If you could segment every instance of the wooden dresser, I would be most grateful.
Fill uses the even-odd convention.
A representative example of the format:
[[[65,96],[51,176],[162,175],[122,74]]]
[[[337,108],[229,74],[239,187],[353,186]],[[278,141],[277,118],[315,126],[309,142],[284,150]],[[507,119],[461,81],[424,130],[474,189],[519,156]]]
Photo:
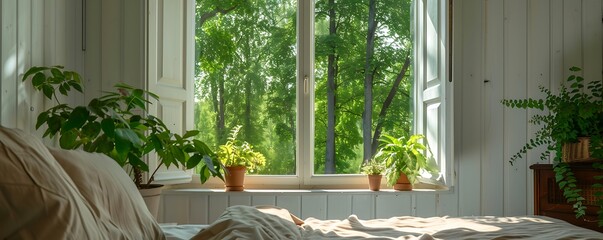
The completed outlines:
[[[534,170],[534,214],[546,216],[564,220],[575,225],[603,232],[603,227],[598,227],[596,219],[599,207],[595,205],[596,198],[594,194],[594,189],[590,186],[597,181],[592,177],[598,175],[602,175],[603,171],[593,169],[590,163],[583,163],[579,164],[572,164],[572,169],[578,181],[578,187],[583,190],[581,195],[586,199],[585,204],[587,207],[587,216],[577,220],[571,204],[567,203],[555,180],[555,175],[553,169],[552,164],[535,164],[529,167]]]

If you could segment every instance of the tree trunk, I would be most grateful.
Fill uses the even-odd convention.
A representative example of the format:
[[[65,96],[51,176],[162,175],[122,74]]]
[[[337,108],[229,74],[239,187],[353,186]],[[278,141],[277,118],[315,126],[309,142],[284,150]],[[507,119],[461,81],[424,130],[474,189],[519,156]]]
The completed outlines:
[[[368,162],[372,156],[371,138],[372,122],[372,111],[373,97],[372,93],[373,81],[373,67],[371,63],[374,55],[374,42],[377,23],[375,18],[376,12],[376,0],[370,0],[369,4],[368,27],[367,34],[366,57],[364,71],[365,78],[364,83],[364,98],[363,126],[363,162]]]
[[[336,66],[337,64],[335,56],[336,46],[333,44],[331,52],[328,56],[328,68],[327,91],[327,126],[325,170],[325,174],[333,174],[336,172],[335,161],[335,132],[336,118],[335,114],[336,96],[337,86],[336,79]],[[336,35],[336,19],[335,4],[334,0],[329,0],[329,33],[332,38]]]
[[[383,122],[385,118],[390,105],[398,91],[399,86],[407,71],[410,65],[410,59],[411,58],[407,57],[402,68],[392,86],[388,95],[383,104],[380,112],[372,141],[371,157],[375,155],[378,147],[379,141],[380,136],[381,138],[381,133]],[[405,96],[409,97],[408,95]]]
[[[219,79],[218,80],[218,109],[216,117],[216,139],[218,144],[222,144],[226,137],[225,134],[225,105],[226,107],[224,93],[225,91],[224,74],[221,74]]]

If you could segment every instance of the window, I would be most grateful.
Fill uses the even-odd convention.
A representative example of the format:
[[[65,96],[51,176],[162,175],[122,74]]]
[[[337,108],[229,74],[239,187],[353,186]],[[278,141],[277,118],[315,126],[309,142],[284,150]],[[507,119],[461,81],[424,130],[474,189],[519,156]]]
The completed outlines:
[[[446,64],[448,39],[445,34],[447,27],[447,1],[430,0],[352,1],[318,0],[314,1],[277,0],[249,1],[214,1],[196,0],[194,18],[195,26],[194,43],[193,79],[195,92],[193,98],[194,127],[203,132],[202,140],[212,145],[223,143],[229,132],[235,125],[242,125],[240,136],[265,155],[268,161],[266,167],[245,181],[248,186],[284,186],[305,188],[324,187],[365,187],[365,177],[358,174],[363,159],[370,158],[376,149],[380,132],[400,136],[417,132],[426,134],[441,169],[445,180],[449,178],[450,157],[445,154],[451,152],[446,147],[452,137],[445,130],[450,128],[449,102],[450,90],[446,85],[449,71]],[[364,118],[370,119],[370,131],[364,132]],[[364,99],[371,99],[372,103],[366,104]]]

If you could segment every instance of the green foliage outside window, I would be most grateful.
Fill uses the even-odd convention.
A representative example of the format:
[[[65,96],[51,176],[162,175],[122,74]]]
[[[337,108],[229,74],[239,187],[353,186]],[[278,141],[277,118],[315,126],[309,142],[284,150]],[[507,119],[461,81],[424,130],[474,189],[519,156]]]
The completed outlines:
[[[197,0],[195,26],[196,30],[195,39],[195,128],[204,133],[202,140],[215,147],[225,143],[230,129],[241,124],[239,138],[249,143],[266,157],[266,165],[257,170],[258,174],[292,175],[296,173],[296,124],[297,1],[251,0]],[[315,5],[315,140],[314,173],[335,173],[340,174],[359,173],[363,162],[363,144],[373,144],[371,155],[376,152],[379,136],[383,133],[398,136],[409,136],[412,120],[411,105],[412,75],[409,63],[412,55],[411,0],[387,0],[383,1],[351,0],[342,1],[316,0]],[[371,139],[363,139],[363,127],[365,83],[369,77],[372,82]],[[375,22],[374,28],[369,28],[369,22]],[[369,45],[367,36],[373,36]]]

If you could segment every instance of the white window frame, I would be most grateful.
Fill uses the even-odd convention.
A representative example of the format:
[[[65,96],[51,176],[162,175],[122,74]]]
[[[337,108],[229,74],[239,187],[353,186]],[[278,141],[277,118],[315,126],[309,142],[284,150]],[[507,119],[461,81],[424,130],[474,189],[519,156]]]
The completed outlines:
[[[298,0],[298,7],[297,36],[303,36],[297,43],[298,50],[297,67],[297,120],[296,141],[298,146],[296,168],[296,175],[246,175],[246,188],[263,189],[366,189],[366,176],[361,174],[313,174],[314,142],[314,0]],[[443,90],[444,98],[444,114],[442,120],[446,122],[444,129],[445,146],[435,146],[432,142],[432,148],[437,147],[438,155],[444,175],[444,181],[432,181],[428,179],[423,179],[425,184],[416,184],[416,188],[446,188],[452,186],[452,130],[452,84],[447,81],[450,76],[450,55],[446,49],[451,49],[450,41],[446,38],[441,38],[444,49],[440,57],[446,58],[445,63],[440,66],[445,74],[442,78],[446,79]],[[192,185],[201,188],[223,188],[223,181],[214,177],[201,186],[199,176],[195,174],[192,178]],[[447,37],[449,34],[451,5],[442,0],[445,11],[441,17]],[[415,132],[422,133],[424,119],[414,119],[419,124],[415,126]],[[415,32],[417,41],[424,41],[424,32]],[[194,32],[194,25],[190,24],[187,28],[187,36]],[[422,27],[422,21],[415,21],[414,29]],[[441,1],[439,0],[415,0],[420,4],[424,4],[428,1]],[[415,97],[422,95],[421,91],[415,90]],[[419,51],[415,50],[415,61],[422,58],[416,56]],[[190,6],[194,6],[194,0],[188,0]],[[186,71],[192,75],[186,77],[193,80],[192,71]],[[419,4],[413,4],[416,10]],[[421,71],[415,65],[415,71]],[[418,18],[425,18],[420,13]],[[187,41],[193,41],[190,36]],[[383,186],[387,181],[382,181]],[[423,110],[417,112],[423,114]],[[189,46],[195,43],[188,43]]]

